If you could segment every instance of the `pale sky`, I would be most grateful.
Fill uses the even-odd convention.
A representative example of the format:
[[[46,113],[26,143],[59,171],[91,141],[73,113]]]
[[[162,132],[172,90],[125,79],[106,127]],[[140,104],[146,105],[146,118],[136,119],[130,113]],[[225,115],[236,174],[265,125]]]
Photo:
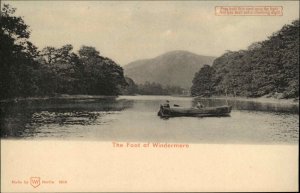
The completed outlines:
[[[247,48],[251,43],[264,40],[274,32],[280,29],[284,24],[288,24],[299,17],[299,1],[251,1],[240,2],[236,1],[172,1],[146,1],[142,2],[134,1],[127,1],[123,2],[115,1],[111,2],[107,1],[3,1],[18,9],[16,15],[24,17],[25,22],[30,26],[31,34],[31,41],[40,48],[47,46],[59,47],[66,44],[72,44],[76,51],[83,45],[94,46],[104,56],[111,58],[119,64],[124,65],[135,60],[155,57],[168,51],[177,50],[186,50],[202,55],[219,56],[227,50],[235,51]],[[265,5],[270,6],[283,6],[283,16],[215,16],[215,6],[238,6],[236,5],[253,6]]]

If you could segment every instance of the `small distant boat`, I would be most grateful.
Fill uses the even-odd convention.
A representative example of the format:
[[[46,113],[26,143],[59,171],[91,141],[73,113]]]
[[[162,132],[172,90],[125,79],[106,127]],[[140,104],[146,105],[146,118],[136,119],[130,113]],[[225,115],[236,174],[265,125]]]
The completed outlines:
[[[173,107],[171,107],[168,105],[161,105],[158,114],[158,116],[163,117],[170,117],[189,116],[199,117],[224,116],[229,116],[231,111],[232,107],[227,105],[215,107],[209,107],[195,108],[197,107],[190,108],[180,107],[177,105]]]

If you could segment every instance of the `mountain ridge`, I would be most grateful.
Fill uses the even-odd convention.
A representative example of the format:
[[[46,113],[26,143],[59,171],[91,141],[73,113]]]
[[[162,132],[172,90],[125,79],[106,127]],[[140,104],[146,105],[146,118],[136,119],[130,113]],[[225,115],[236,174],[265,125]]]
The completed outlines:
[[[188,89],[191,87],[193,78],[195,73],[205,64],[212,65],[213,61],[216,57],[210,56],[206,56],[193,53],[189,51],[183,50],[173,50],[175,51],[170,51],[152,58],[146,59],[137,60],[130,63],[124,66],[124,74],[129,77],[133,79],[135,83],[140,84],[147,82],[154,82],[159,83],[164,86],[179,86],[183,88]]]

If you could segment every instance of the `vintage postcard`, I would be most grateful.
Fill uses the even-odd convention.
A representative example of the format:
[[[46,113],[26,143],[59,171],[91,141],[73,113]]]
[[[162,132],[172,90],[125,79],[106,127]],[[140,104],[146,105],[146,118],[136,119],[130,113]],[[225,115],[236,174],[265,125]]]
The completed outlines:
[[[299,1],[76,1],[23,1],[1,0],[0,63],[0,120],[1,142],[1,192],[174,192],[299,191],[299,166]]]

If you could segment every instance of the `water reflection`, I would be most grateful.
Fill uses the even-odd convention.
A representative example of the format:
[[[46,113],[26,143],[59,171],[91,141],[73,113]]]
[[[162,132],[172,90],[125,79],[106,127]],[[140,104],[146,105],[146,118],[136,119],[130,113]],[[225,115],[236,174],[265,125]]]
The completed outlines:
[[[38,133],[37,128],[47,125],[61,125],[59,126],[68,125],[87,125],[96,124],[96,120],[98,120],[97,124],[102,122],[99,120],[104,116],[129,108],[133,105],[133,101],[127,100],[116,100],[116,98],[110,97],[97,99],[57,99],[35,100],[24,100],[16,102],[1,102],[1,114],[0,118],[1,122],[1,137],[5,138],[10,137],[26,137],[33,136]],[[47,135],[47,132],[43,133]]]
[[[151,96],[122,96],[117,98],[112,97],[100,98],[88,98],[30,100],[26,100],[15,102],[1,102],[1,138],[34,139],[77,139],[104,141],[130,141],[163,142],[208,143],[297,143],[299,139],[299,105],[295,104],[266,103],[247,101],[212,99],[196,99],[189,97]],[[157,115],[160,104],[164,103],[166,100],[170,101],[171,105],[176,104],[186,107],[191,107],[195,106],[198,100],[206,106],[218,106],[228,104],[233,107],[230,117],[209,117],[205,118],[191,117],[181,117],[165,120],[161,119]]]
[[[261,111],[272,112],[279,112],[294,113],[298,113],[299,115],[299,106],[298,104],[282,103],[278,103],[264,102],[266,103],[261,102],[249,101],[238,100],[230,99],[232,100],[220,99],[208,99],[194,98],[192,104],[194,106],[196,106],[197,102],[199,101],[205,105],[206,106],[213,106],[228,105],[232,106],[232,109],[237,110]]]
[[[83,125],[92,124],[99,117],[101,113],[99,112],[72,112],[55,112],[43,111],[41,112],[36,112],[32,115],[30,123],[33,124],[39,124],[37,125],[46,124],[57,124],[61,125],[65,124],[76,125]]]

